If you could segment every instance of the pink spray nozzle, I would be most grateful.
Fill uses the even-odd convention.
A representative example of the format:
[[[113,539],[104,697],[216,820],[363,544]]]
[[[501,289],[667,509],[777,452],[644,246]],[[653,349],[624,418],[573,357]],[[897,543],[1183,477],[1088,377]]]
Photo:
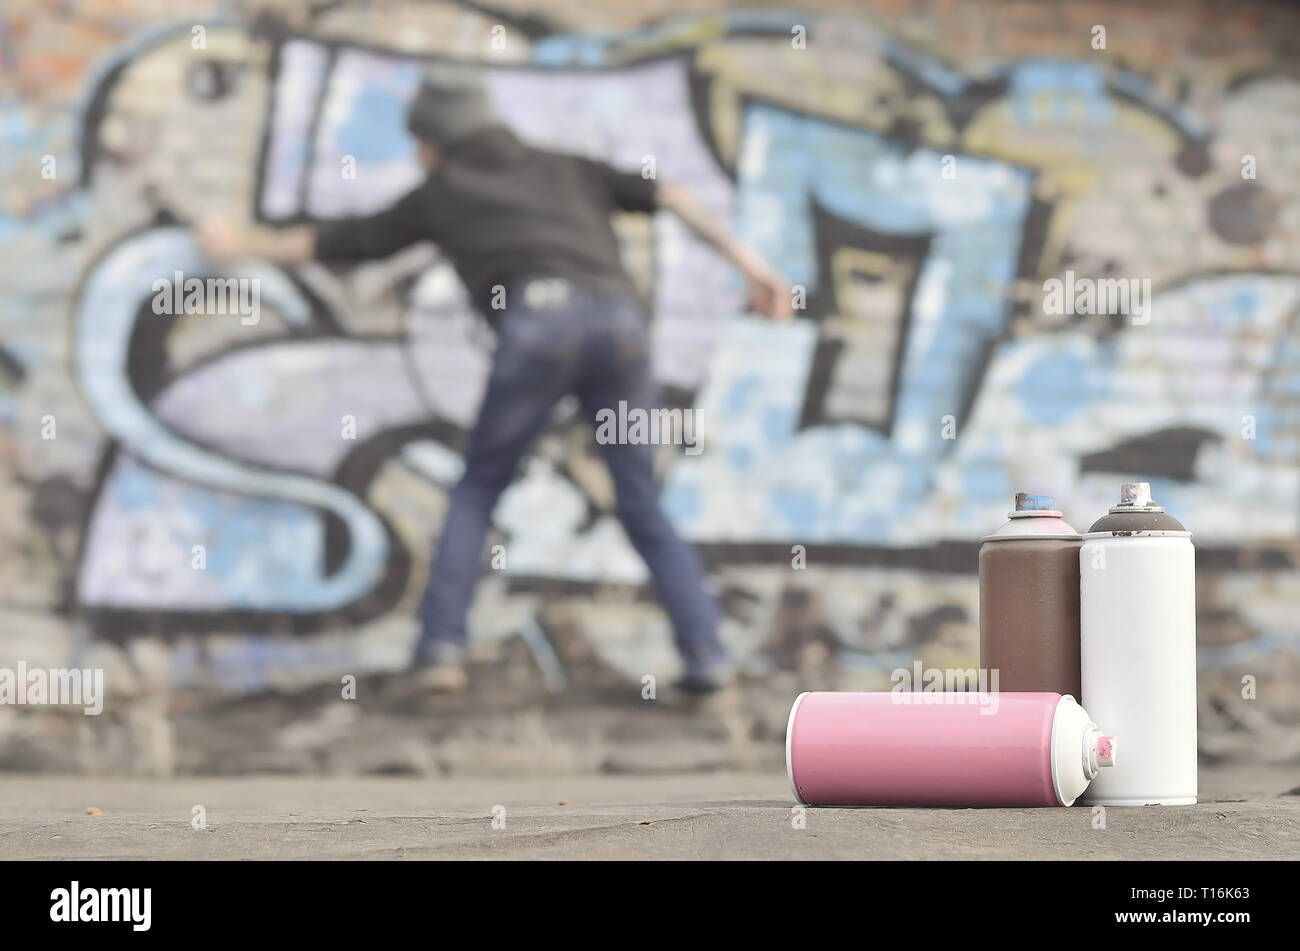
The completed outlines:
[[[1111,736],[1100,735],[1096,737],[1094,748],[1096,759],[1098,766],[1108,767],[1115,765],[1116,749],[1116,739]]]

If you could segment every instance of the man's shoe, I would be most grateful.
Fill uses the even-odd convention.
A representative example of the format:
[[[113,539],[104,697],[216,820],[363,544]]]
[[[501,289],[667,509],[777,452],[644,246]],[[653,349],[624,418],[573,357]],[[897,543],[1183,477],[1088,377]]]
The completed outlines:
[[[688,668],[685,674],[672,685],[684,693],[700,696],[710,695],[733,685],[736,680],[735,669],[724,661],[712,664]]]
[[[408,672],[414,687],[433,692],[460,692],[468,687],[463,648],[453,644],[437,644],[416,655]]]

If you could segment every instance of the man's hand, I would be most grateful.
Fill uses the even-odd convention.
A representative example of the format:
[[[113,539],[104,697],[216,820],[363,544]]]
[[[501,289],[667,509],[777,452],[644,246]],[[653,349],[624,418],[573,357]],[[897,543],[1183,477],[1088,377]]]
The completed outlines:
[[[207,218],[201,221],[196,231],[196,237],[199,248],[205,257],[215,263],[226,264],[248,256],[246,242],[241,231],[228,220],[217,218]]]
[[[751,249],[743,245],[711,211],[696,199],[682,186],[666,182],[657,188],[656,195],[659,207],[672,211],[693,231],[722,253],[743,272],[747,280],[749,305],[753,310],[774,321],[786,321],[792,317],[792,300],[789,286],[782,276]]]
[[[243,230],[228,220],[219,218],[211,218],[202,220],[196,229],[197,244],[201,252],[213,263],[226,265],[249,258],[257,258],[285,266],[293,266],[311,260],[315,250],[315,229],[309,226],[275,229],[257,228],[250,230]]]
[[[791,288],[780,274],[765,266],[754,266],[746,271],[749,306],[758,313],[775,322],[785,322],[791,319],[793,314]]]

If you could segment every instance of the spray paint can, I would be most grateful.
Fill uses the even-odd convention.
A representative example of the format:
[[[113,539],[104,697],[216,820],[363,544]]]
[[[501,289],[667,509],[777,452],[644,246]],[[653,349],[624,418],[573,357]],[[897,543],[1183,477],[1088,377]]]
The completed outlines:
[[[1018,493],[1007,522],[991,535],[984,537],[979,556],[981,668],[996,673],[996,689],[1012,692],[1054,692],[1080,699],[1079,557],[1081,537],[1062,517],[1051,497]]]
[[[1080,551],[1081,600],[1081,666],[1083,694],[1092,713],[1125,738],[1126,764],[1101,776],[1088,792],[1088,802],[1119,805],[1190,804],[1197,799],[1195,580],[1192,534],[1151,499],[1149,483],[1123,484],[1120,503],[1090,527]]]
[[[933,806],[1069,806],[1098,774],[1115,761],[1115,739],[1102,734],[1073,698],[1054,693],[890,692],[813,692],[800,694],[792,707],[786,734],[787,771],[796,800],[808,805],[841,806],[892,805]]]

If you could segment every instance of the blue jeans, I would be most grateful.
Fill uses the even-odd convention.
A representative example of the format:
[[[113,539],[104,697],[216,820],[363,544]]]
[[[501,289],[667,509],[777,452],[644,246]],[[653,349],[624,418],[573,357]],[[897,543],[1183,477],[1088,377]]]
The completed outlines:
[[[656,392],[651,374],[648,336],[640,308],[629,298],[598,293],[563,281],[532,281],[509,290],[508,305],[498,325],[498,342],[485,395],[468,442],[463,475],[451,494],[448,511],[419,610],[421,629],[417,658],[442,645],[463,645],[467,637],[466,622],[495,503],[514,475],[520,459],[542,429],[557,401],[569,393],[578,396],[584,418],[595,428],[600,409],[618,410],[620,401],[650,411]],[[610,443],[599,446],[615,486],[618,514],[630,540],[650,570],[657,596],[673,624],[675,642],[689,670],[706,670],[722,661],[724,652],[717,635],[716,605],[702,587],[703,569],[696,553],[678,537],[659,505],[652,469],[654,446]]]

